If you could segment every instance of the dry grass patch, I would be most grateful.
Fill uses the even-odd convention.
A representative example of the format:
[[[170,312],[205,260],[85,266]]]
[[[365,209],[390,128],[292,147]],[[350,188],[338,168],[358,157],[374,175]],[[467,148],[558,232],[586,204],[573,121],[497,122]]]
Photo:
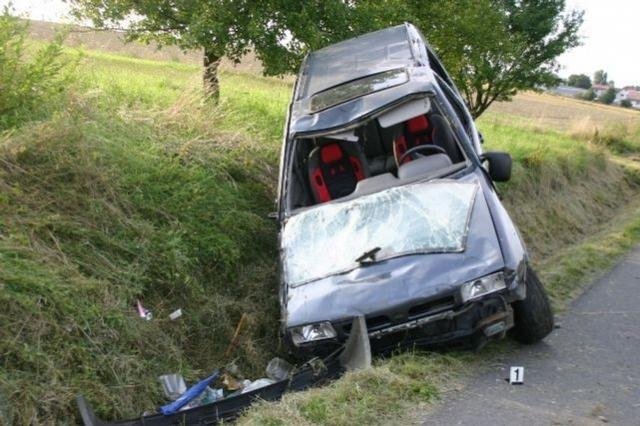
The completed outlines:
[[[526,124],[546,130],[552,129],[566,131],[577,125],[591,127],[604,128],[611,124],[624,123],[622,124],[637,123],[640,118],[640,111],[563,97],[550,94],[542,94],[531,92],[522,92],[515,96],[513,102],[497,102],[493,103],[483,119],[495,120],[501,123],[508,124]]]

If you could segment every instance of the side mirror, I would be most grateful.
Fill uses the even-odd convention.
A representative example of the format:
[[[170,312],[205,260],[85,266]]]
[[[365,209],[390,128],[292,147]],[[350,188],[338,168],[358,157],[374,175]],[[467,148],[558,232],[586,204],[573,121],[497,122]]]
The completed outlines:
[[[510,154],[503,152],[486,152],[479,157],[482,161],[486,160],[489,165],[488,173],[492,180],[498,182],[505,182],[511,179],[512,161]]]
[[[277,220],[279,216],[277,211],[272,211],[274,212],[270,212],[267,214],[267,218],[273,220]]]

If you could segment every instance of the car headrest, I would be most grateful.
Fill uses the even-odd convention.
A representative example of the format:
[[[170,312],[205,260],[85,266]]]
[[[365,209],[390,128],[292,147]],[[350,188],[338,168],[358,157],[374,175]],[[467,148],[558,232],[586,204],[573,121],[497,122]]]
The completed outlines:
[[[339,143],[335,142],[335,143],[328,144],[321,147],[320,153],[322,162],[326,164],[330,164],[335,162],[341,159],[343,154]]]
[[[429,121],[426,116],[422,115],[421,116],[415,117],[407,121],[407,128],[410,133],[417,133],[425,131],[429,128]]]

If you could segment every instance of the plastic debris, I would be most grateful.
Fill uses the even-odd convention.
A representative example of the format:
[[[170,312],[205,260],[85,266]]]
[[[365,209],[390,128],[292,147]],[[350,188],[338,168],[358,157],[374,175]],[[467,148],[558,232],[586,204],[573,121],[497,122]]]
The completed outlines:
[[[261,378],[249,383],[248,385],[244,386],[241,392],[242,393],[246,393],[272,384],[276,382],[275,381],[271,379],[267,378]]]
[[[170,400],[174,401],[186,392],[187,388],[183,376],[179,374],[168,374],[157,377],[163,388],[165,394]]]
[[[198,400],[198,405],[203,405],[211,403],[224,398],[224,390],[220,388],[212,389],[211,387],[207,386],[200,397],[199,402]]]
[[[218,378],[219,374],[219,371],[215,371],[212,375],[200,381],[188,389],[176,400],[166,405],[160,407],[161,414],[168,415],[173,414],[189,403],[203,393],[208,386],[210,382]]]
[[[151,311],[145,308],[142,304],[140,300],[137,300],[136,303],[138,313],[141,318],[143,318],[148,321],[152,319],[153,315]]]
[[[180,308],[169,314],[169,318],[172,320],[175,320],[182,316],[182,312],[181,308]]]
[[[266,373],[267,377],[275,381],[279,381],[287,379],[291,374],[293,370],[293,366],[289,363],[281,358],[276,357],[270,360],[266,368]]]
[[[235,362],[236,361],[231,361],[225,368],[225,372],[241,380],[245,378],[244,377],[240,370],[240,369]]]
[[[353,319],[351,330],[343,351],[339,356],[340,364],[348,371],[352,371],[364,369],[371,367],[372,363],[372,357],[369,338],[367,332],[367,328],[364,316],[360,315]]]
[[[241,389],[243,386],[242,382],[241,382],[233,376],[227,372],[224,372],[220,377],[219,384],[225,389],[231,391],[235,391]]]

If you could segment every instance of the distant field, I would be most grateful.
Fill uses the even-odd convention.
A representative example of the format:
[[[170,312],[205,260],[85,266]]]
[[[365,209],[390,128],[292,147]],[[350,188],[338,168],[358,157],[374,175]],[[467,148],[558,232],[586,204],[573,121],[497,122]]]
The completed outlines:
[[[90,28],[78,26],[69,27],[61,24],[39,21],[30,21],[30,34],[33,39],[47,41],[52,40],[56,32],[64,29],[71,28],[65,44],[71,47],[78,47],[135,58],[162,61],[181,62],[191,64],[201,64],[202,58],[200,51],[189,51],[185,52],[173,46],[159,47],[153,43],[149,45],[137,42],[125,43],[124,38],[124,32],[95,30]],[[261,64],[253,55],[248,54],[240,64],[235,64],[228,60],[223,60],[221,67],[225,69],[231,69],[246,72],[260,73],[262,69]]]
[[[513,123],[514,119],[520,124],[527,124],[543,128],[552,128],[565,131],[579,130],[597,127],[602,128],[615,124],[636,124],[640,118],[640,111],[562,97],[555,95],[530,92],[522,92],[517,95],[512,102],[500,102],[494,103],[486,114],[485,119]]]

